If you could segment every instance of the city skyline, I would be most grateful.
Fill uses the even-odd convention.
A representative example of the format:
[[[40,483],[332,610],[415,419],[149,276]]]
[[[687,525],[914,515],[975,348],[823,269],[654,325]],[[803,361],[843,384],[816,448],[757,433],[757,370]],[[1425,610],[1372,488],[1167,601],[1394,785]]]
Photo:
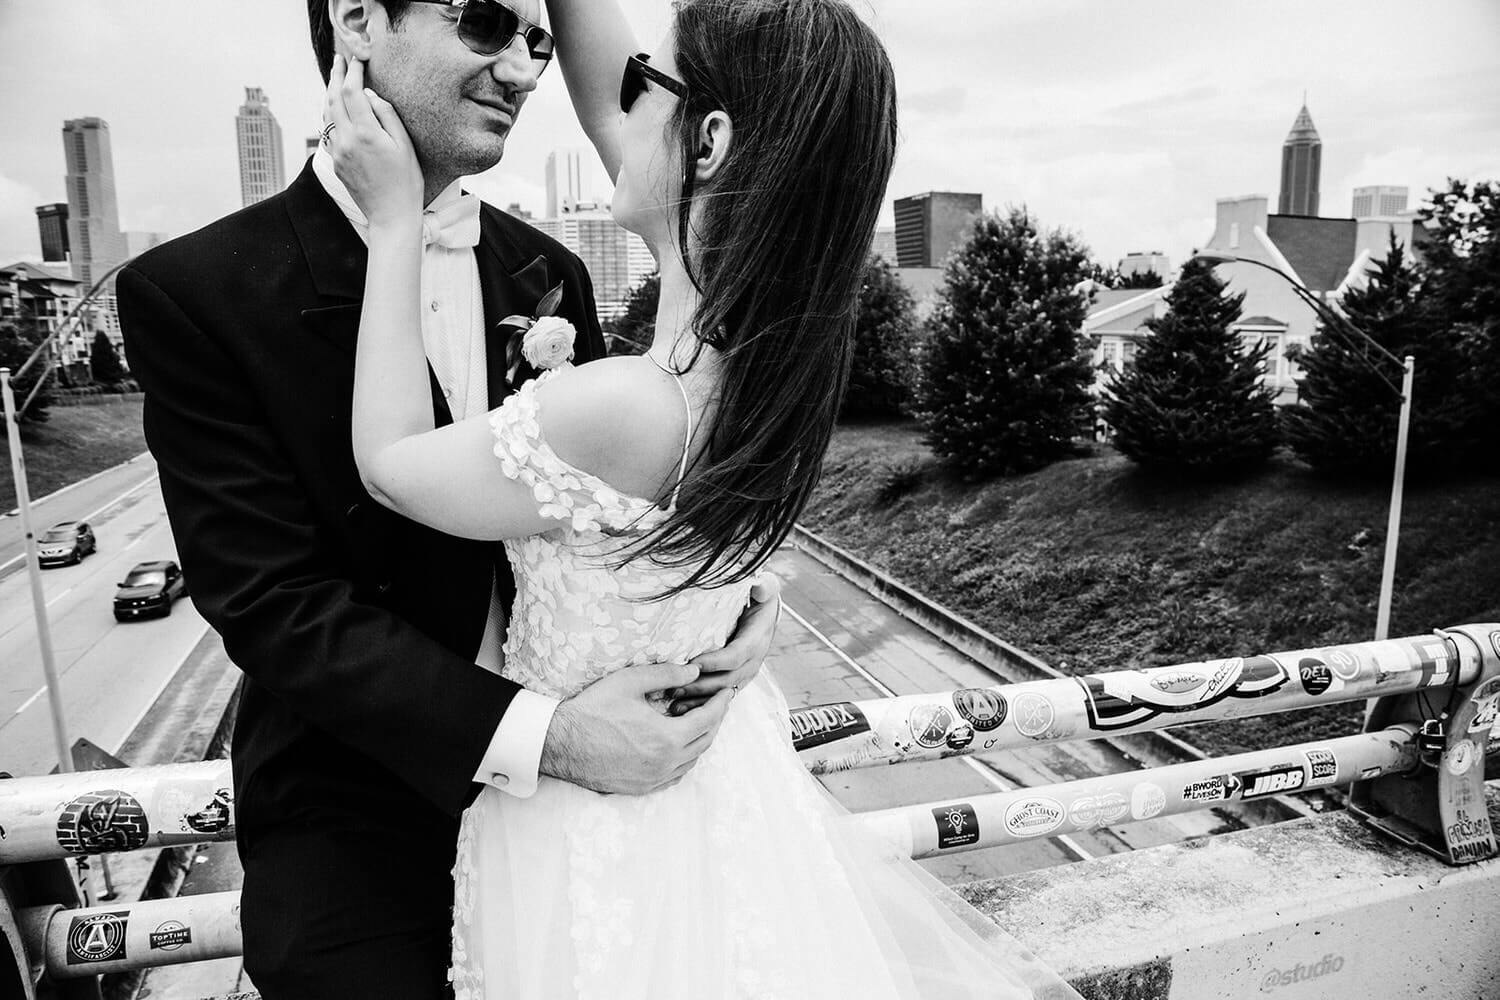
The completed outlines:
[[[1119,10],[1074,0],[995,3],[955,0],[937,21],[912,0],[874,0],[864,5],[890,49],[900,88],[902,144],[881,222],[891,224],[893,199],[929,191],[978,191],[989,210],[1025,203],[1044,225],[1078,232],[1105,263],[1134,250],[1158,250],[1179,261],[1212,233],[1215,198],[1256,192],[1278,197],[1280,149],[1305,91],[1322,140],[1321,211],[1347,215],[1355,186],[1406,186],[1413,209],[1448,177],[1500,178],[1500,57],[1485,40],[1500,36],[1500,6],[1480,0],[1440,0],[1423,8],[1420,21],[1396,3],[1322,5],[1161,2]],[[49,56],[59,24],[32,5],[0,3],[0,86],[29,97],[0,109],[0,258],[40,258],[35,208],[65,197],[55,130],[64,119],[93,115],[111,122],[122,228],[181,234],[240,207],[230,113],[251,81],[264,88],[293,136],[315,133],[323,104],[300,5],[274,8],[236,25],[236,41],[227,47],[203,44],[188,3],[169,0],[129,14],[93,0],[82,0],[87,28],[69,34],[70,60]],[[556,149],[585,146],[554,67],[525,109],[501,165],[469,183],[486,200],[544,214],[544,157]],[[649,47],[666,21],[665,4],[627,0],[642,42]],[[146,44],[158,55],[150,66],[136,67],[126,54]],[[1136,34],[1149,46],[1125,45]],[[1391,29],[1408,23],[1421,34]],[[77,74],[79,60],[96,70]]]
[[[270,109],[267,95],[261,86],[246,86],[245,99],[236,117],[237,146],[242,205],[247,207],[280,192],[286,185],[285,160],[281,127]]]

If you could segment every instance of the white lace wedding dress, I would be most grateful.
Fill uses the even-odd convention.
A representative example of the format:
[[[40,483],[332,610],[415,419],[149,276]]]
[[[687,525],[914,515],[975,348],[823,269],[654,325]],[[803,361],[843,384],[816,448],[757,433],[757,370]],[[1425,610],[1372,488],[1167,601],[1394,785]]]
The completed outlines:
[[[990,998],[1077,996],[1010,939],[971,915],[930,877],[865,834],[807,773],[791,747],[786,702],[766,669],[739,693],[711,747],[680,784],[647,796],[601,795],[544,776],[534,796],[523,800],[487,788],[463,817],[455,869],[453,979],[457,1000],[644,1000]],[[724,644],[748,598],[749,583],[688,591],[660,602],[637,601],[661,593],[686,575],[640,560],[616,570],[607,558],[624,532],[658,525],[668,512],[565,463],[545,443],[538,420],[536,387],[555,373],[549,372],[512,395],[490,416],[504,473],[530,485],[543,513],[561,522],[553,531],[505,543],[518,586],[505,651],[505,675],[533,690],[563,699],[610,671],[651,662],[683,662]]]

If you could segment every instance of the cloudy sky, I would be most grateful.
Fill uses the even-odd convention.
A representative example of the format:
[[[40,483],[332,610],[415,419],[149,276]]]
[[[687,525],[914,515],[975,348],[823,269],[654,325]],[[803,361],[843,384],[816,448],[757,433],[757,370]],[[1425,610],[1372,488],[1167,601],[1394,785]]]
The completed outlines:
[[[889,197],[934,190],[982,191],[987,208],[1026,203],[1044,224],[1075,230],[1107,262],[1133,249],[1166,251],[1176,263],[1210,236],[1216,197],[1258,192],[1276,197],[1279,150],[1306,92],[1323,144],[1322,215],[1347,215],[1354,185],[1405,184],[1416,197],[1448,176],[1500,179],[1500,0],[1213,0],[857,0],[887,41],[899,78],[903,141]],[[60,129],[65,118],[97,115],[110,123],[122,228],[182,234],[240,207],[233,117],[248,85],[263,87],[283,128],[290,178],[301,165],[303,140],[320,125],[321,83],[309,52],[303,0],[161,0],[124,4],[111,0],[0,0],[0,263],[40,256],[33,206],[66,199]],[[542,210],[544,158],[551,149],[583,144],[555,69],[527,106],[502,163],[470,185],[490,201]],[[667,21],[667,0],[626,0],[643,41],[654,42]]]

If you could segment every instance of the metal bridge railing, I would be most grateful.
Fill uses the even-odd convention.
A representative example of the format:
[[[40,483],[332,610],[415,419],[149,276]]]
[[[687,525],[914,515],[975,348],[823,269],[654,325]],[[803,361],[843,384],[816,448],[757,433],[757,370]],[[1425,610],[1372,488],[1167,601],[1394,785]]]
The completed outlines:
[[[794,746],[813,774],[1148,731],[1184,723],[1237,718],[1374,698],[1366,733],[953,801],[937,801],[862,814],[857,819],[919,859],[1277,795],[1352,784],[1351,807],[1378,829],[1457,866],[1500,854],[1484,805],[1485,752],[1500,702],[1500,624],[1463,625],[1429,635],[1153,668],[801,708],[791,713]],[[233,839],[233,793],[228,760],[0,780],[0,944],[8,944],[20,991],[0,992],[31,999],[50,996],[46,985],[120,971],[240,954],[237,892],[81,909],[75,895],[54,887],[51,899],[34,899],[36,885],[72,887],[67,877],[16,879],[16,874],[79,856]]]

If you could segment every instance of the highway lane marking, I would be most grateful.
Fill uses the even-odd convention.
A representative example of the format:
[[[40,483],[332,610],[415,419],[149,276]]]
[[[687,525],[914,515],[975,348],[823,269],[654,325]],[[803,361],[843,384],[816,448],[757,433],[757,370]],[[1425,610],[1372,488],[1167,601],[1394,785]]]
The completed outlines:
[[[150,476],[125,491],[90,513],[77,520],[92,521],[113,506],[121,502],[141,488],[154,482],[159,479],[159,473],[153,472]],[[23,562],[26,558],[26,554],[22,553],[0,565],[0,574],[4,573],[13,566]]]
[[[853,670],[866,680],[886,697],[899,697],[895,691],[883,683],[835,644],[806,618],[793,609],[783,599],[782,607],[788,614]],[[966,765],[993,787],[1002,792],[1016,791],[1019,787],[1001,779],[981,763],[968,757],[952,758]],[[1050,838],[1058,843],[1077,860],[1090,860],[1093,854],[1066,834]]]
[[[48,689],[45,684],[35,692],[30,698],[14,711],[13,716],[18,716],[38,700]]]
[[[154,694],[146,700],[143,708],[124,730],[124,735],[118,745],[108,751],[112,754],[118,754],[120,750],[154,707],[166,689],[177,677],[181,670],[209,630],[207,623],[202,621],[202,627],[181,657],[177,658],[177,663],[167,674]]]
[[[49,608],[59,600],[76,588],[73,586],[69,586],[49,600],[47,601],[45,606]]]

